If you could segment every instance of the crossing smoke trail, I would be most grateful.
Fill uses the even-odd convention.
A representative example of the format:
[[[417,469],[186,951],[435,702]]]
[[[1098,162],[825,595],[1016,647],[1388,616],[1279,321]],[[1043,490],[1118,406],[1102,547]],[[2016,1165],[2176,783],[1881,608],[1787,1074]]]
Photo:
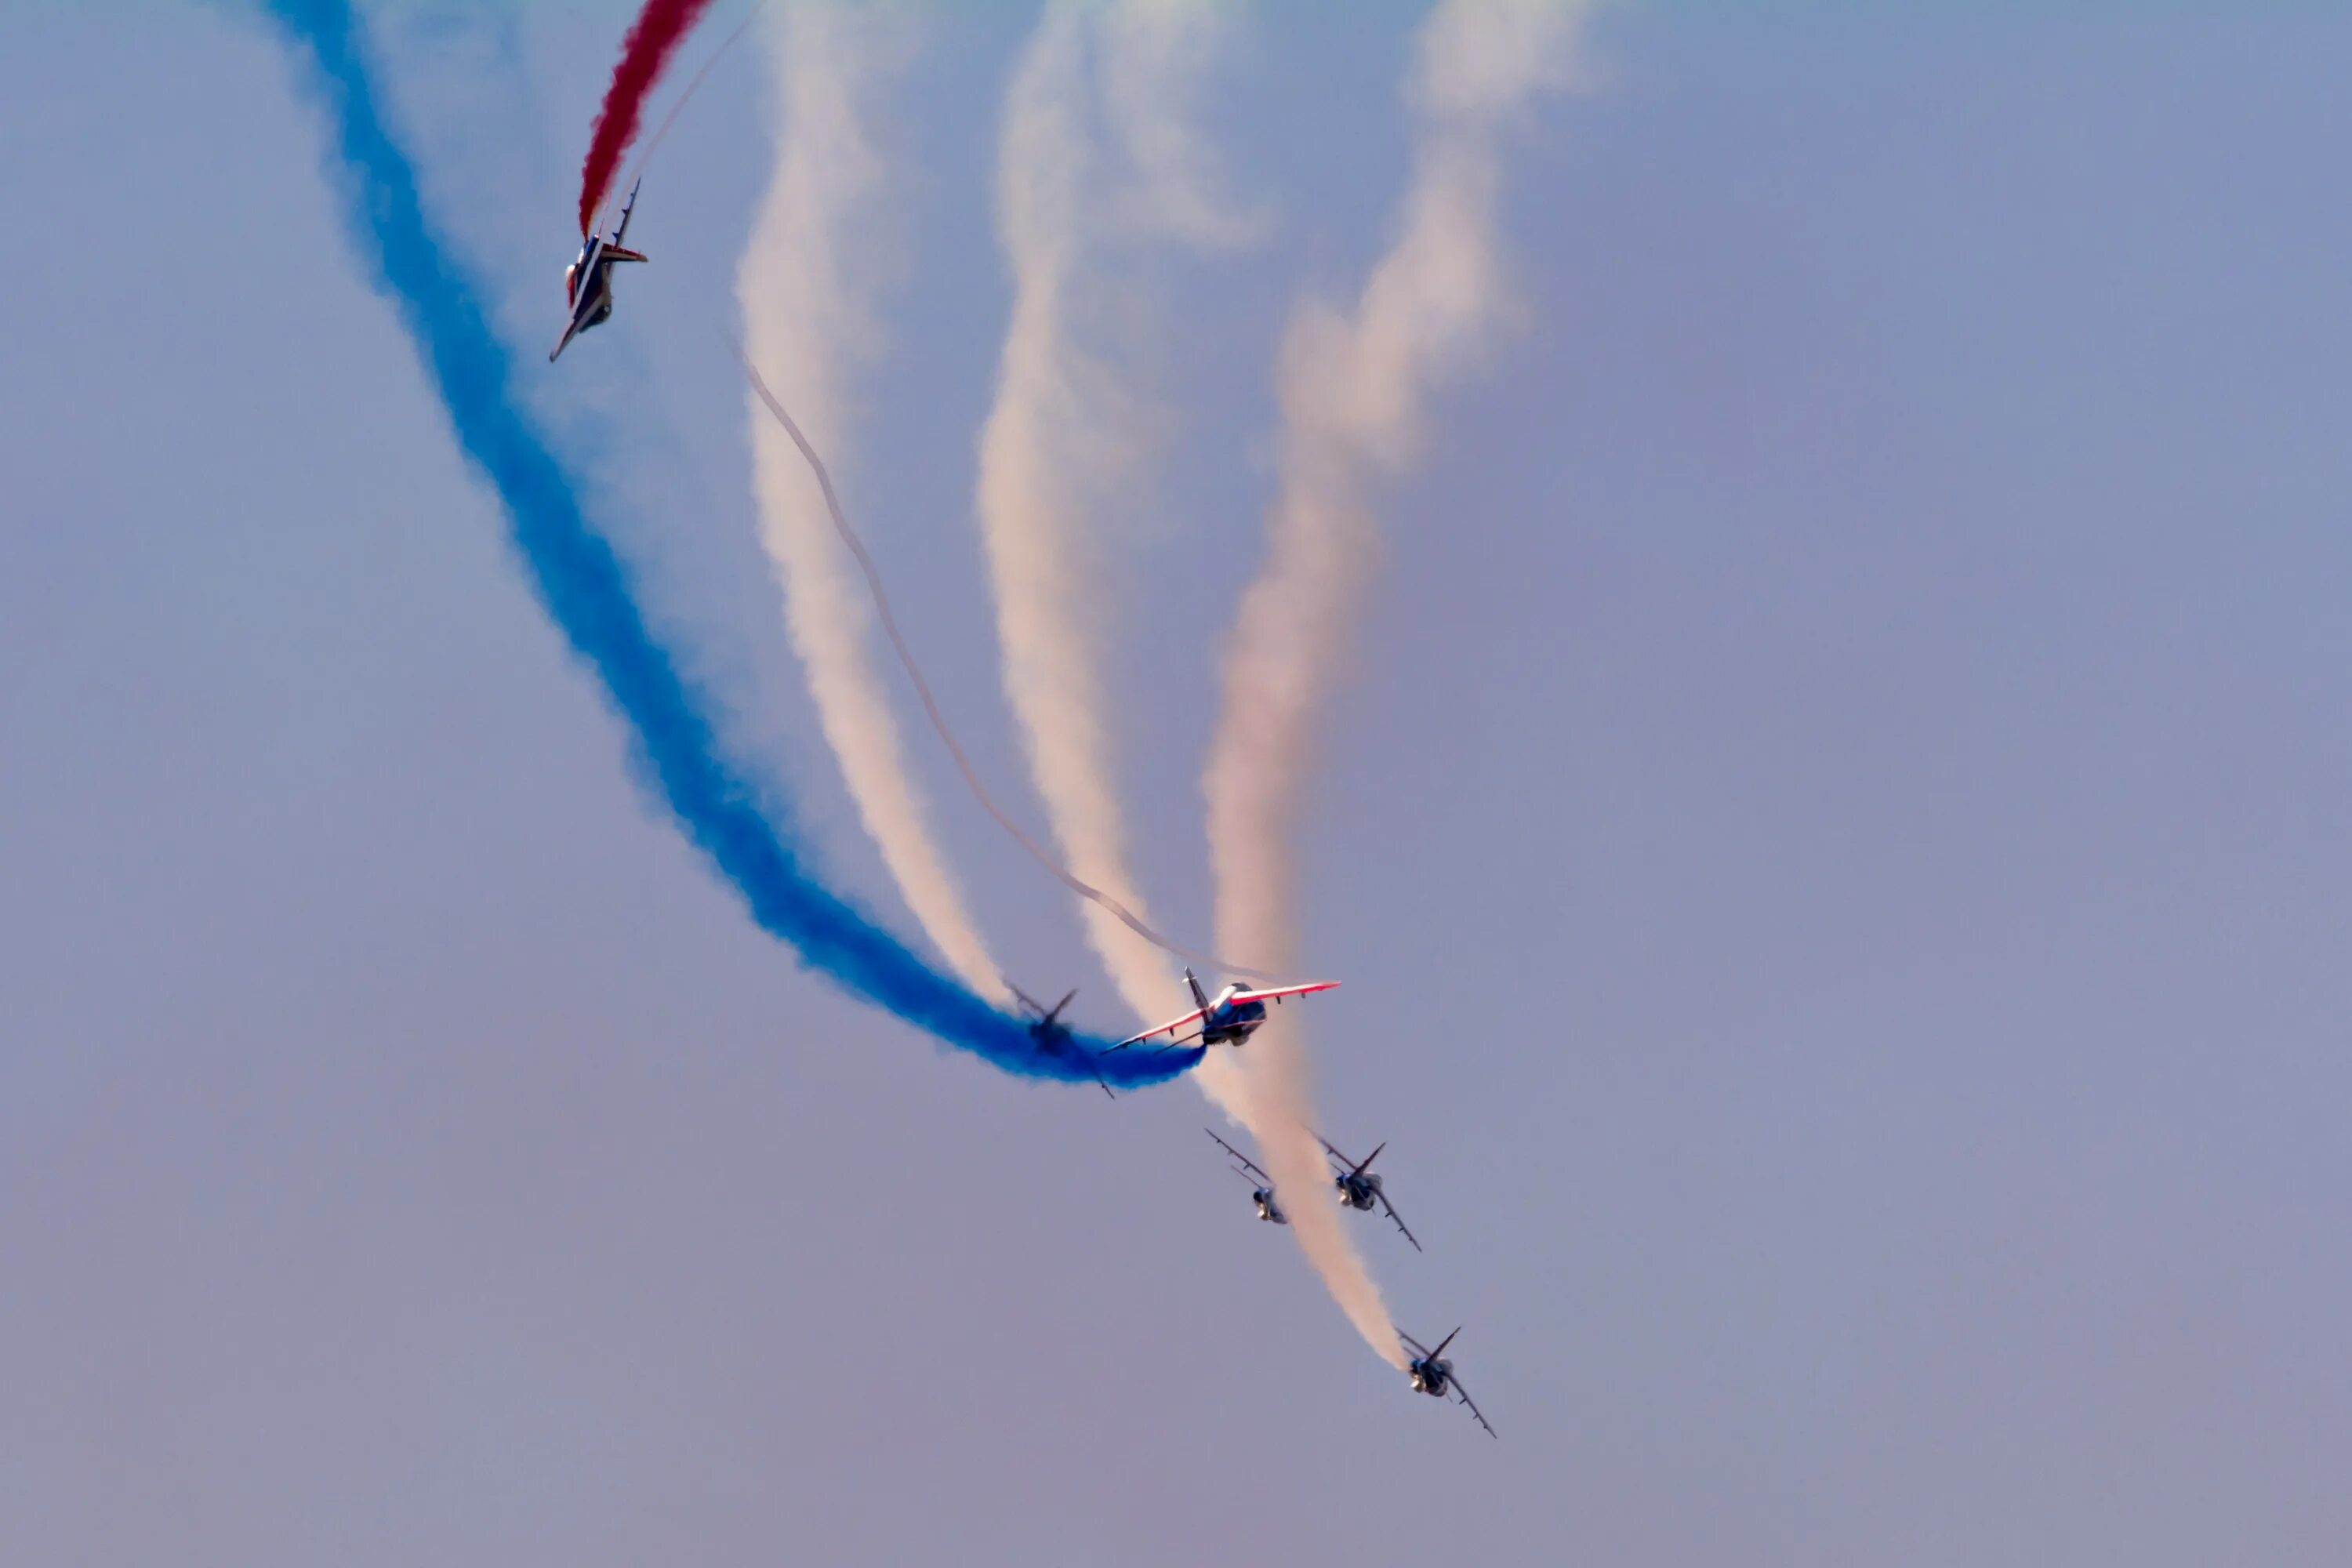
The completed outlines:
[[[625,36],[622,53],[592,129],[591,143],[583,161],[579,211],[580,232],[586,237],[607,194],[624,153],[638,132],[644,101],[678,47],[709,5],[709,0],[649,0]]]
[[[477,288],[458,268],[421,206],[414,174],[385,125],[372,62],[349,0],[269,0],[264,9],[282,32],[327,116],[334,149],[330,170],[354,243],[394,302],[467,458],[494,488],[509,518],[513,546],[543,605],[631,732],[647,783],[704,858],[739,891],[757,922],[849,992],[1013,1074],[1070,1082],[1093,1081],[1097,1068],[1114,1085],[1158,1082],[1186,1069],[1197,1052],[1129,1061],[1134,1051],[1102,1059],[1041,1048],[1025,1027],[939,973],[824,885],[801,861],[775,811],[721,755],[705,701],[647,628],[621,562],[586,517],[575,481],[515,396],[509,353],[489,331]],[[1080,1054],[1108,1043],[1080,1040]]]
[[[1255,973],[1192,952],[1140,921],[1133,913],[1096,888],[1076,877],[996,802],[957,738],[898,624],[876,565],[846,518],[821,456],[740,346],[739,356],[753,397],[798,451],[817,485],[835,537],[850,554],[864,580],[879,622],[931,725],[976,802],[1023,850],[1075,894],[1107,911],[1139,937],[1162,951],[1196,960],[1243,976]]]
[[[1484,345],[1506,302],[1495,211],[1499,177],[1496,134],[1537,93],[1567,79],[1583,0],[1447,0],[1423,28],[1412,90],[1417,124],[1415,163],[1399,236],[1349,313],[1311,301],[1295,314],[1279,362],[1278,391],[1282,417],[1279,491],[1269,520],[1268,560],[1243,599],[1226,658],[1223,710],[1204,773],[1220,944],[1284,963],[1297,949],[1295,833],[1303,791],[1316,756],[1315,717],[1342,663],[1379,541],[1370,497],[1374,482],[1414,460],[1425,399],[1435,383],[1464,371]],[[1286,1018],[1253,1041],[1252,1090],[1270,1128],[1311,1119],[1310,1077],[1294,1020]],[[1327,1185],[1321,1160],[1280,1144],[1266,1147],[1268,1172],[1287,1194],[1303,1180]],[[1343,1301],[1359,1326],[1393,1356],[1393,1336],[1375,1297]]]
[[[877,300],[887,268],[883,161],[867,129],[867,101],[907,44],[888,16],[831,5],[795,5],[781,12],[771,28],[780,95],[775,172],[738,268],[738,289],[751,361],[767,363],[817,446],[837,452],[845,443],[855,370],[871,356],[880,334]],[[824,731],[863,824],[917,921],[964,984],[1003,1006],[1011,999],[929,828],[927,811],[907,768],[900,734],[870,652],[871,625],[852,558],[788,429],[778,428],[756,386],[748,399],[761,540],[785,600],[786,619]]]
[[[1013,274],[1013,308],[1000,361],[996,399],[981,437],[978,509],[994,594],[1005,691],[1025,742],[1031,773],[1070,871],[1142,919],[1143,902],[1130,872],[1107,714],[1103,574],[1090,524],[1141,455],[1137,391],[1085,342],[1096,271],[1112,241],[1093,180],[1102,154],[1092,131],[1089,55],[1101,50],[1112,98],[1106,113],[1123,141],[1141,190],[1127,227],[1207,244],[1233,237],[1213,197],[1199,142],[1184,126],[1183,101],[1220,18],[1213,8],[1186,0],[1131,0],[1106,10],[1074,0],[1049,0],[1009,89],[1001,136],[997,206],[999,236]],[[1085,910],[1087,933],[1125,1001],[1141,1020],[1156,1020],[1178,991],[1167,954],[1100,902]],[[1197,1079],[1229,1115],[1243,1113],[1239,1075],[1227,1059],[1211,1056]]]

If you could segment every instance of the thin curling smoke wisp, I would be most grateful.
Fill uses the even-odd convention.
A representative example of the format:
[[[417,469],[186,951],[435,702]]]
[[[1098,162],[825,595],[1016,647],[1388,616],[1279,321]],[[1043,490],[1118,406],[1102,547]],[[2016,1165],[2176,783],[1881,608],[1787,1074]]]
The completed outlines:
[[[1153,1083],[1179,1074],[1197,1060],[1198,1052],[1128,1060],[1133,1053],[1100,1057],[1109,1041],[1077,1040],[1075,1050],[1044,1048],[1023,1021],[1003,1015],[937,972],[817,878],[803,861],[780,814],[723,755],[705,695],[651,633],[621,560],[588,519],[578,481],[515,395],[513,353],[492,333],[479,293],[424,211],[414,172],[386,126],[372,59],[349,0],[269,0],[266,10],[280,27],[328,121],[332,153],[328,165],[354,247],[393,303],[468,462],[493,488],[511,526],[510,543],[543,606],[632,736],[647,787],[709,865],[740,895],[755,921],[845,990],[1014,1075],[1068,1082]]]
[[[589,235],[625,150],[637,133],[644,102],[674,53],[709,5],[711,0],[649,0],[625,36],[621,55],[592,129],[591,142],[583,162],[578,216],[583,237]]]
[[[1137,935],[1171,954],[1247,978],[1268,979],[1272,976],[1180,945],[1143,921],[1115,899],[1073,874],[994,801],[950,725],[896,620],[873,559],[845,518],[823,460],[739,345],[736,350],[750,383],[769,411],[793,440],[817,479],[835,526],[865,577],[882,627],[943,745],[947,748],[970,792],[987,813],[1037,863],[1076,894],[1107,911]]]

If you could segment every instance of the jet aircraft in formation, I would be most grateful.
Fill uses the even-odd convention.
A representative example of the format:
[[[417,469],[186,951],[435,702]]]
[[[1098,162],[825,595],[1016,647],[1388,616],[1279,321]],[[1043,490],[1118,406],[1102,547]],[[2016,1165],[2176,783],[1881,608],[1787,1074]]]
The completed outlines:
[[[1399,1331],[1399,1338],[1411,1352],[1406,1371],[1414,1392],[1442,1397],[1451,1392],[1491,1436],[1495,1431],[1463,1387],[1444,1352],[1460,1331],[1458,1328],[1432,1350]],[[1318,1138],[1337,1166],[1333,1184],[1343,1205],[1367,1213],[1378,1203],[1418,1251],[1420,1245],[1386,1199],[1380,1179],[1368,1169],[1386,1146],[1383,1142],[1361,1162],[1351,1162],[1332,1144]],[[1252,1196],[1259,1220],[1282,1226],[1290,1222],[1277,1202],[1274,1181],[1264,1169],[1212,1130],[1203,1130],[1234,1163],[1231,1169],[1252,1184]]]
[[[1493,1436],[1497,1435],[1460,1384],[1450,1361],[1444,1358],[1444,1352],[1461,1331],[1458,1327],[1433,1350],[1399,1331],[1399,1338],[1412,1352],[1407,1370],[1413,1391],[1441,1398],[1450,1392],[1470,1410],[1477,1423]]]
[[[1252,1196],[1260,1221],[1286,1226],[1288,1219],[1276,1203],[1272,1180],[1261,1168],[1212,1131],[1204,1129],[1212,1138],[1235,1163],[1233,1170],[1254,1184]]]
[[[1267,1020],[1267,1004],[1335,989],[1338,982],[1317,982],[1263,989],[1229,982],[1213,998],[1189,967],[1183,974],[1195,1004],[1193,1010],[1118,1043],[1111,1050],[1121,1050],[1167,1036],[1163,1050],[1197,1042],[1205,1047],[1243,1045]],[[624,244],[639,188],[634,183],[611,237],[591,232],[564,274],[570,319],[548,359],[555,362],[574,337],[608,321],[614,310],[612,266],[650,259]],[[1417,1251],[1423,1249],[1369,1168],[1385,1149],[1384,1142],[1359,1163],[1318,1136],[1334,1165],[1333,1181],[1340,1203],[1361,1212],[1380,1206]],[[1444,1353],[1459,1329],[1430,1351],[1400,1331],[1400,1338],[1414,1353],[1407,1368],[1413,1390],[1435,1396],[1452,1392],[1492,1436],[1494,1430],[1464,1390]],[[1029,1035],[1043,1055],[1084,1054],[1072,1030],[1059,1017],[1077,994],[1075,988],[1049,1008],[1008,983],[1008,988],[1030,1016]],[[1278,1225],[1290,1223],[1277,1202],[1273,1180],[1260,1166],[1212,1131],[1208,1134],[1234,1162],[1233,1170],[1252,1184],[1252,1197],[1259,1220]],[[1117,1098],[1097,1071],[1095,1078],[1107,1095]]]
[[[1369,1173],[1369,1167],[1385,1148],[1384,1142],[1361,1163],[1350,1162],[1326,1141],[1318,1139],[1336,1163],[1333,1185],[1342,1205],[1369,1213],[1376,1205],[1385,1210],[1404,1237],[1419,1251],[1423,1249],[1402,1220],[1386,1196],[1381,1176]],[[1253,1197],[1261,1220],[1282,1225],[1289,1222],[1276,1201],[1274,1184],[1267,1173],[1212,1130],[1203,1130],[1234,1161],[1234,1171],[1255,1184]]]
[[[1078,994],[1075,987],[1049,1009],[1011,984],[1008,979],[1006,987],[1033,1016],[1028,1034],[1042,1054],[1049,1056],[1087,1055],[1091,1062],[1091,1055],[1079,1047],[1070,1027],[1059,1021],[1061,1014]],[[1108,1097],[1118,1098],[1097,1070],[1094,1076]]]
[[[1423,1250],[1386,1194],[1381,1175],[1370,1173],[1370,1167],[1386,1147],[1384,1142],[1360,1163],[1351,1162],[1332,1144],[1318,1135],[1318,1141],[1338,1167],[1333,1179],[1340,1202],[1348,1207],[1368,1213],[1378,1204],[1416,1251]]]
[[[1199,1042],[1205,1047],[1243,1044],[1266,1021],[1268,1001],[1278,1005],[1288,998],[1337,989],[1339,982],[1319,982],[1257,990],[1230,982],[1212,999],[1190,968],[1183,973],[1197,1006],[1192,1011],[1119,1042],[1113,1049],[1123,1049],[1166,1034],[1171,1047]],[[1192,1027],[1192,1035],[1178,1034]]]
[[[608,238],[593,232],[584,237],[577,258],[564,271],[570,321],[548,358],[552,363],[575,335],[603,323],[612,314],[614,300],[611,268],[615,263],[643,263],[649,258],[622,246],[637,194],[637,186],[634,183],[614,234]]]

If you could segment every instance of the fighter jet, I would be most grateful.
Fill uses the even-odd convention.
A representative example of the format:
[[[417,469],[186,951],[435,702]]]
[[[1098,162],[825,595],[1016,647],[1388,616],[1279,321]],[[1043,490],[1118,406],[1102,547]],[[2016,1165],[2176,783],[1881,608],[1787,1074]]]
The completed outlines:
[[[1118,1043],[1110,1049],[1120,1050],[1162,1035],[1171,1037],[1168,1048],[1198,1041],[1205,1047],[1229,1044],[1238,1047],[1266,1020],[1266,1003],[1337,988],[1338,982],[1320,982],[1255,991],[1238,983],[1229,983],[1212,1000],[1189,967],[1183,973],[1197,1005],[1193,1011]],[[1197,1032],[1178,1038],[1176,1032],[1198,1025]]]
[[[552,363],[575,335],[603,323],[612,314],[614,300],[610,267],[616,262],[646,262],[646,256],[622,247],[637,192],[637,184],[634,184],[611,238],[592,233],[585,237],[577,258],[565,270],[565,284],[571,317],[562,335],[548,357]]]
[[[1360,1163],[1351,1162],[1332,1144],[1318,1136],[1318,1140],[1337,1166],[1333,1180],[1341,1204],[1361,1212],[1370,1212],[1376,1204],[1384,1210],[1405,1238],[1419,1251],[1424,1250],[1395,1210],[1383,1190],[1381,1175],[1370,1173],[1370,1167],[1386,1147],[1384,1142]]]
[[[1253,1198],[1259,1220],[1278,1225],[1286,1225],[1288,1220],[1276,1203],[1271,1178],[1258,1166],[1212,1131],[1204,1129],[1215,1142],[1236,1162],[1234,1170],[1254,1184]]]
[[[1077,994],[1075,987],[1049,1010],[1007,980],[1007,987],[1034,1018],[1028,1028],[1030,1037],[1041,1053],[1047,1056],[1087,1055],[1091,1063],[1091,1056],[1077,1046],[1073,1031],[1059,1021],[1059,1016]],[[1117,1098],[1097,1070],[1093,1074],[1108,1097]]]
[[[1443,1352],[1461,1331],[1458,1327],[1433,1350],[1425,1348],[1410,1336],[1399,1331],[1399,1339],[1413,1352],[1407,1368],[1413,1391],[1442,1398],[1450,1392],[1472,1411],[1475,1419],[1492,1436],[1498,1436],[1462,1387],[1450,1362],[1443,1358]]]

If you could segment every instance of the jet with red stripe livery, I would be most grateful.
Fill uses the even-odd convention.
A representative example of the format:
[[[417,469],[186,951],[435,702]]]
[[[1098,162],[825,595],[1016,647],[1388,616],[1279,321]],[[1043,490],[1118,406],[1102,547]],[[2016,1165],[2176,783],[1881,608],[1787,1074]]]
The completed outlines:
[[[618,225],[610,238],[593,233],[585,237],[577,258],[565,270],[565,284],[571,318],[562,335],[548,357],[552,363],[575,335],[603,323],[612,313],[614,302],[611,266],[615,263],[648,261],[648,257],[622,246],[637,193],[635,183],[621,212]]]
[[[1336,989],[1339,982],[1322,982],[1255,990],[1237,983],[1229,983],[1212,999],[1189,967],[1183,973],[1197,1005],[1194,1010],[1118,1043],[1110,1049],[1123,1049],[1164,1035],[1171,1038],[1164,1049],[1198,1041],[1202,1046],[1241,1045],[1266,1020],[1268,1002],[1279,1004],[1287,998]],[[1187,1028],[1195,1031],[1188,1035],[1178,1034]]]

